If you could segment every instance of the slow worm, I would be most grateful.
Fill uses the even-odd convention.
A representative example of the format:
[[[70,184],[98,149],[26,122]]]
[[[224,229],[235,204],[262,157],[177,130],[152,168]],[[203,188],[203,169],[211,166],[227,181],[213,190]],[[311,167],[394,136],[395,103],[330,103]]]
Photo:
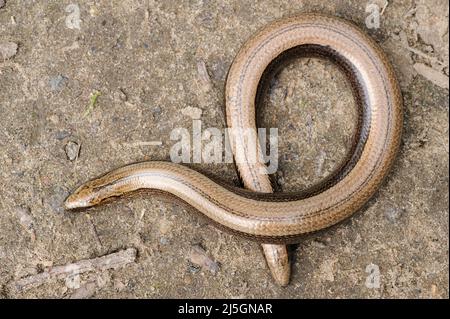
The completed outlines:
[[[319,14],[304,14],[274,22],[263,29],[245,43],[234,60],[228,74],[226,85],[226,104],[227,124],[235,134],[234,146],[237,167],[247,190],[225,185],[185,166],[167,162],[145,162],[133,164],[114,170],[81,186],[65,200],[66,209],[91,207],[112,198],[141,189],[148,189],[173,195],[196,210],[222,228],[267,244],[281,244],[297,242],[302,234],[319,230],[336,224],[360,209],[377,190],[391,167],[400,143],[402,124],[402,97],[393,69],[386,56],[376,43],[350,22],[337,18]],[[358,132],[349,155],[336,172],[321,184],[300,193],[273,193],[264,162],[250,160],[250,147],[243,136],[250,130],[256,132],[255,108],[262,90],[264,75],[291,54],[332,59],[347,75],[352,85],[359,112]],[[256,154],[262,150],[256,142]]]

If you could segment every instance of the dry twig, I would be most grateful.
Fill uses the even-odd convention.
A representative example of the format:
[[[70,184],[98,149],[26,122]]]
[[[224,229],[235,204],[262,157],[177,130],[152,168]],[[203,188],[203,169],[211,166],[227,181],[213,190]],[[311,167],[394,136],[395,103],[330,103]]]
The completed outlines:
[[[20,291],[27,290],[31,288],[39,286],[52,279],[61,279],[78,274],[98,270],[103,271],[109,269],[115,269],[120,268],[128,264],[135,262],[137,252],[135,248],[131,248],[124,250],[97,258],[82,260],[65,265],[52,267],[38,274],[28,276],[13,282],[13,287]]]

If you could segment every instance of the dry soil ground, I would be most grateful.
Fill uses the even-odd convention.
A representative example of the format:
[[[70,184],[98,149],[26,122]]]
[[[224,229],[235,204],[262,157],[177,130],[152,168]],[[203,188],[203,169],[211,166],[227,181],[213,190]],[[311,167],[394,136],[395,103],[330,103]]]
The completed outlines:
[[[370,2],[362,1],[311,1],[289,0],[233,1],[181,0],[153,1],[121,0],[107,1],[73,0],[0,0],[0,297],[97,297],[157,297],[394,298],[448,298],[448,1],[403,0]],[[182,127],[192,130],[192,114],[201,112],[202,127],[224,128],[223,89],[227,71],[236,53],[247,38],[267,23],[281,17],[309,11],[328,13],[354,21],[383,47],[396,69],[404,96],[405,123],[402,147],[393,171],[378,193],[361,212],[339,225],[309,236],[292,249],[293,269],[291,284],[283,289],[273,283],[258,244],[219,231],[176,204],[156,198],[143,196],[117,202],[88,212],[70,213],[61,209],[63,200],[78,184],[118,166],[141,160],[168,160],[173,141],[169,138],[173,128]],[[345,155],[355,126],[355,111],[349,86],[338,70],[329,62],[311,59],[297,61],[275,78],[261,110],[261,127],[279,127],[280,167],[275,179],[281,190],[301,189],[319,181],[332,171]],[[137,249],[137,259],[117,269],[99,269],[43,281],[42,285],[17,289],[18,280],[47,270],[52,267],[107,255],[127,248]],[[237,183],[238,179],[233,164],[200,164],[194,166]],[[379,28],[368,28],[366,7],[371,2],[384,9]],[[199,244],[216,263],[198,267],[192,250]],[[93,109],[85,115],[95,91],[99,95]],[[148,141],[161,141],[162,145],[148,145]]]

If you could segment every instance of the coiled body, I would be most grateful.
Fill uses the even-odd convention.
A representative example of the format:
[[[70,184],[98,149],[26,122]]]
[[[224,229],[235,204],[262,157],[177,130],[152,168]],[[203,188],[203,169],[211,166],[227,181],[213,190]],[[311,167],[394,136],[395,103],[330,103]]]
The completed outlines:
[[[235,134],[234,148],[242,152],[236,159],[237,166],[246,188],[255,192],[248,192],[223,185],[185,166],[166,162],[146,162],[134,164],[120,168],[80,186],[65,202],[65,207],[69,209],[94,206],[108,199],[141,189],[151,189],[172,194],[198,211],[216,224],[233,232],[267,243],[285,243],[297,241],[300,235],[319,230],[337,223],[357,211],[377,190],[392,164],[400,143],[402,123],[402,97],[393,70],[384,54],[375,43],[357,28],[344,20],[316,14],[307,14],[278,21],[261,30],[243,46],[230,68],[226,86],[226,100],[227,122]],[[255,102],[261,77],[274,60],[280,59],[292,49],[335,60],[348,75],[353,86],[360,113],[359,132],[349,157],[337,173],[319,187],[303,194],[265,194],[272,190],[263,162],[249,160],[248,144],[242,136],[249,130],[256,130],[255,115]]]

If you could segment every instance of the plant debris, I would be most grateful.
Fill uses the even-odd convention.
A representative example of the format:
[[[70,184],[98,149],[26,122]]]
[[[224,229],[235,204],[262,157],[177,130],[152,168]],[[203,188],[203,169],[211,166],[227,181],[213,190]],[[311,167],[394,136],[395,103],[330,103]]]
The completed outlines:
[[[98,98],[101,96],[101,92],[96,90],[92,92],[90,96],[90,101],[88,106],[83,115],[83,117],[86,117],[93,111],[96,106]]]
[[[103,271],[110,269],[117,269],[135,262],[137,252],[135,248],[131,248],[124,250],[97,258],[82,260],[61,266],[51,267],[40,273],[22,278],[14,282],[13,283],[13,287],[20,291],[26,290],[43,284],[52,279],[66,279],[75,275],[97,270]]]

